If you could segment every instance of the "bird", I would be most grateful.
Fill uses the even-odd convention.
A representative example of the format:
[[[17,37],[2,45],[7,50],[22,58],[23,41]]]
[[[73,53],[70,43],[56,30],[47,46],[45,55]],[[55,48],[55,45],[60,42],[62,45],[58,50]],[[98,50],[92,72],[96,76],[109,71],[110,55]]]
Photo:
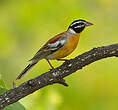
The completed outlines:
[[[55,69],[50,62],[50,60],[56,60],[65,61],[68,59],[62,59],[72,53],[75,49],[76,48],[81,34],[86,27],[93,25],[93,23],[87,21],[82,19],[78,19],[76,20],[75,20],[71,23],[66,31],[59,34],[58,34],[46,42],[39,50],[30,61],[29,65],[20,73],[16,79],[16,80],[20,79],[35,65],[41,60],[44,59],[46,59],[50,66],[51,66],[52,70],[56,70]]]

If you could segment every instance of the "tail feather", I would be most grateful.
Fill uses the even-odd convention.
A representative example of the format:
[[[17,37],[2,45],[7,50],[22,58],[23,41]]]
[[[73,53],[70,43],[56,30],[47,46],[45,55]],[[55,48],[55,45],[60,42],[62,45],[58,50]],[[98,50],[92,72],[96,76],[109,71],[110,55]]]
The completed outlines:
[[[29,64],[18,76],[16,79],[16,80],[21,79],[33,66],[37,63],[32,63],[34,64]]]

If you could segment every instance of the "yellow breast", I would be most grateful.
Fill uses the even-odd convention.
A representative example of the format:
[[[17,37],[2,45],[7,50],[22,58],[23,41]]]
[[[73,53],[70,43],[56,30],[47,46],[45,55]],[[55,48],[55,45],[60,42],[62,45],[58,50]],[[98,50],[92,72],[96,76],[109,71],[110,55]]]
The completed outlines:
[[[79,40],[80,34],[75,34],[71,36],[70,36],[65,45],[63,45],[65,46],[53,53],[54,57],[54,59],[56,59],[63,58],[67,56],[74,51],[77,46]]]

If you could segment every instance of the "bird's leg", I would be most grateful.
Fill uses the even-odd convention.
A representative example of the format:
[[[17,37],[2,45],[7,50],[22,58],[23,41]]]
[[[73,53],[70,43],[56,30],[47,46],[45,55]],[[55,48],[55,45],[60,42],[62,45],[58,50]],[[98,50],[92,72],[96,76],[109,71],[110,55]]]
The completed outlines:
[[[52,65],[48,59],[46,59],[50,66],[54,72],[57,71]]]
[[[63,78],[59,78],[57,82],[57,83],[61,84],[65,86],[69,86],[68,85]],[[49,64],[54,72],[58,71],[52,66],[52,65],[48,59],[46,59]],[[63,59],[62,58],[62,60],[63,60]]]
[[[70,61],[67,59],[56,59],[59,61]]]
[[[13,82],[13,88],[17,87],[16,86],[16,84],[14,80]]]

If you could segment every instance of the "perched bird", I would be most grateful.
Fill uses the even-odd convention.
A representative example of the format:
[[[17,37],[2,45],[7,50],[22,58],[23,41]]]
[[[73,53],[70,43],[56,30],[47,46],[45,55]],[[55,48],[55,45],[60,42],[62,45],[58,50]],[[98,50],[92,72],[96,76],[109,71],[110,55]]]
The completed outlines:
[[[70,24],[70,25],[66,31],[59,34],[55,36],[49,40],[48,40],[46,44],[40,48],[40,49],[34,56],[30,61],[30,63],[19,75],[16,79],[19,79],[30,69],[42,59],[46,59],[49,64],[54,71],[54,67],[51,64],[49,60],[60,60],[64,61],[67,59],[60,59],[65,57],[67,56],[74,51],[77,46],[80,36],[80,35],[84,29],[88,26],[94,25],[93,24],[84,20],[80,19],[77,20],[76,20]]]

